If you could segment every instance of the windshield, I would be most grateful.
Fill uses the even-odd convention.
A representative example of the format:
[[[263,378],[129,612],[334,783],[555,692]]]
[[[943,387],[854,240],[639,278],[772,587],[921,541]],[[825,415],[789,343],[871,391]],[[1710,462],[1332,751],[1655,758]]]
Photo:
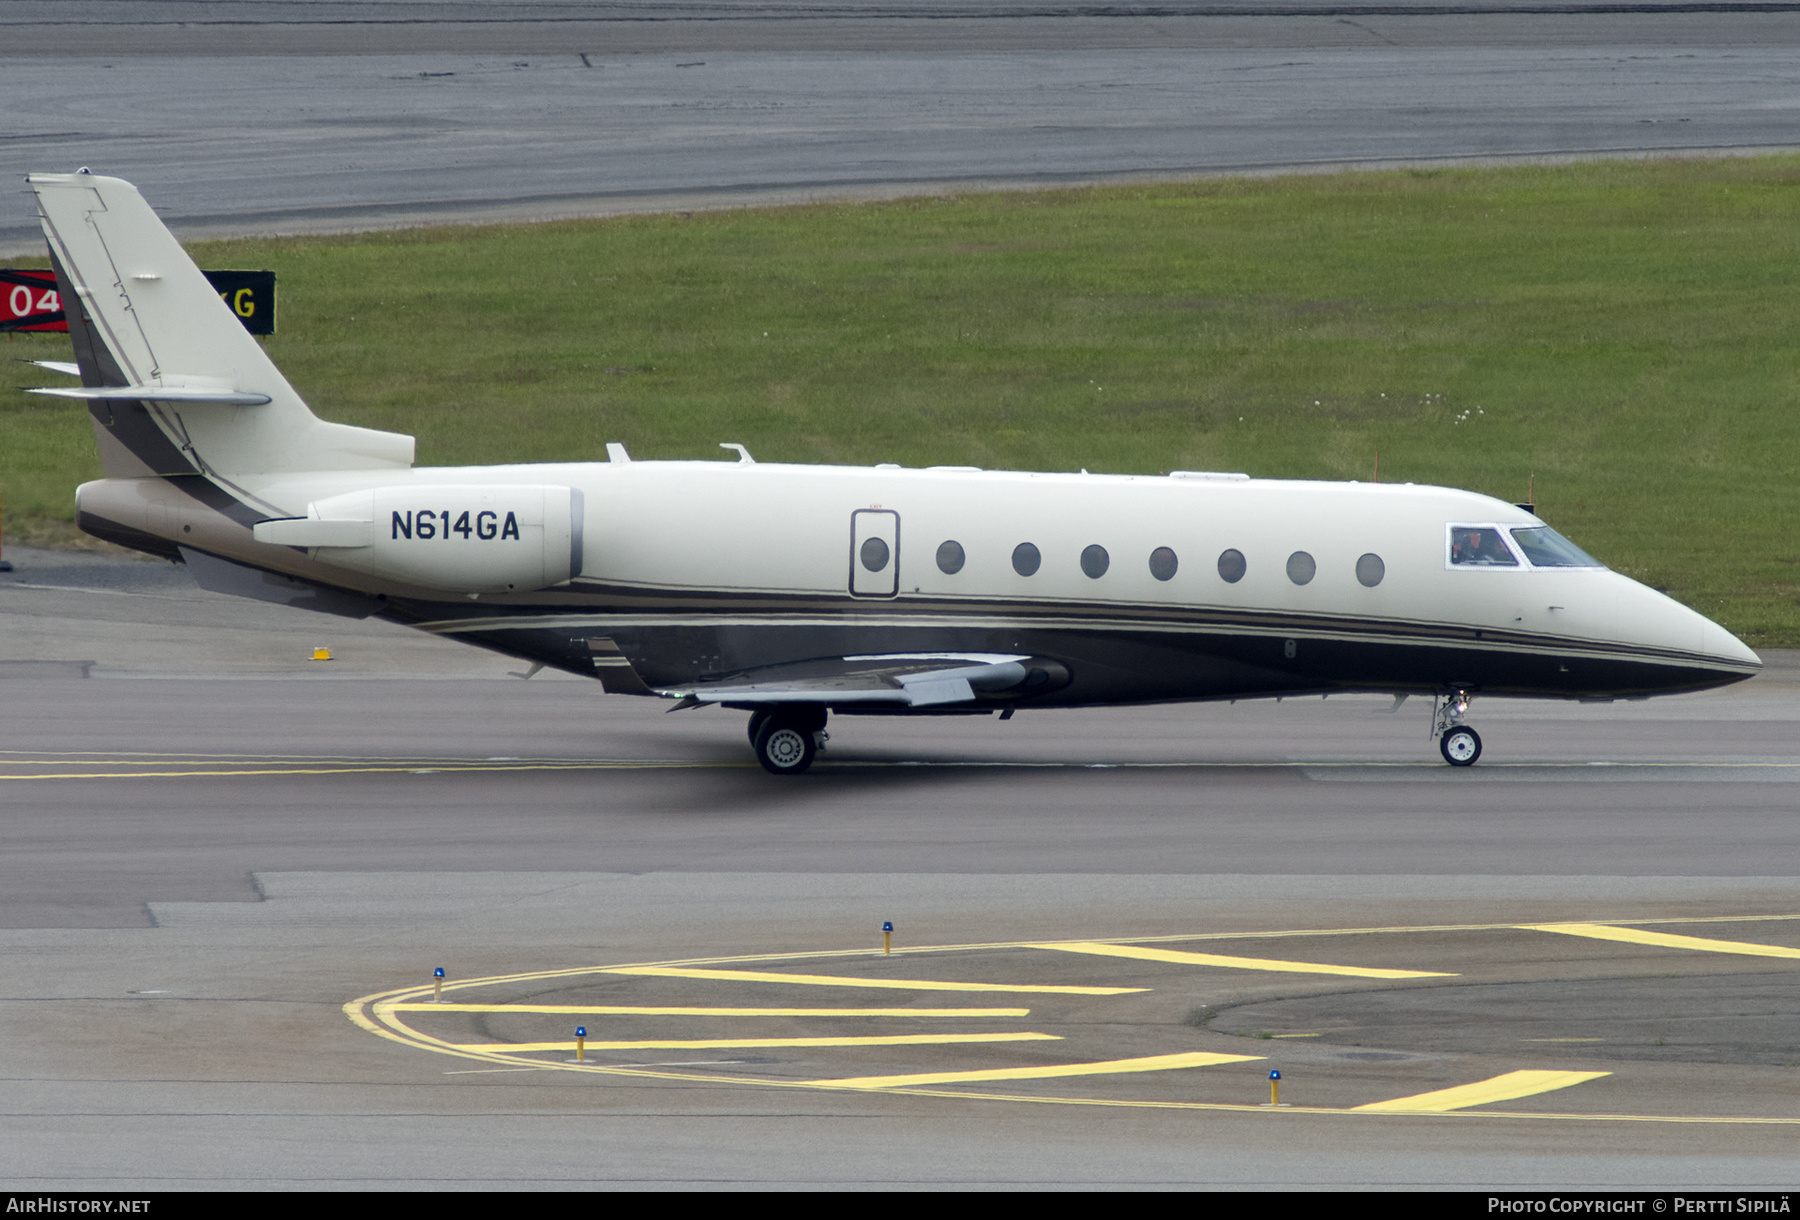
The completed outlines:
[[[1549,527],[1512,528],[1511,533],[1519,548],[1534,567],[1600,567],[1604,566],[1573,543]]]

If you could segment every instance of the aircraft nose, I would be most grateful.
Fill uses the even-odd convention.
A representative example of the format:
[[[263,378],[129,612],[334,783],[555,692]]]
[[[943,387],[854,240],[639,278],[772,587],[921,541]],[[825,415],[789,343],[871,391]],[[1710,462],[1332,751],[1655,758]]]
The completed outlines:
[[[1669,659],[1675,664],[1666,689],[1701,689],[1743,681],[1763,666],[1758,655],[1721,625],[1665,594],[1633,581],[1619,586],[1624,594],[1614,606],[1622,634],[1656,650],[1686,657],[1682,660]]]
[[[1761,667],[1762,662],[1758,654],[1727,630],[1712,620],[1703,618],[1701,652],[1710,657],[1715,657],[1737,667]]]

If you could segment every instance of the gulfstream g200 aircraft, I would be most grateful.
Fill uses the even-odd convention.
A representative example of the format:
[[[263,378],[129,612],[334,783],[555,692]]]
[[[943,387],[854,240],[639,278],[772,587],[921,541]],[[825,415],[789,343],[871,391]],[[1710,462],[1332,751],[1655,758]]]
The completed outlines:
[[[314,416],[128,182],[81,173],[31,176],[73,338],[81,386],[36,391],[87,401],[107,477],[78,489],[79,526],[95,536],[185,563],[202,587],[339,614],[376,615],[599,680],[606,690],[745,710],[758,760],[773,773],[805,772],[823,742],[827,713],[976,714],[1043,708],[1363,691],[1434,696],[1434,736],[1452,765],[1473,764],[1482,742],[1463,717],[1474,694],[1575,698],[1638,697],[1735,683],[1760,668],[1754,652],[1705,617],[1602,566],[1522,507],[1441,487],[1260,480],[1237,474],[1180,472],[1164,477],[758,464],[738,445],[736,461],[634,462],[615,444],[607,462],[417,469],[411,437],[324,422]]]

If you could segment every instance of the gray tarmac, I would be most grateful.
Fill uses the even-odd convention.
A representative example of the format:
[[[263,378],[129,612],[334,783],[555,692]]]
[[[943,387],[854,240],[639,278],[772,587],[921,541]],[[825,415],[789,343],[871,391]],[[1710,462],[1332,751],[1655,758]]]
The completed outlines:
[[[1791,836],[1800,784],[1800,655],[1771,653],[1766,674],[1728,691],[1611,706],[1477,702],[1487,755],[1468,773],[1436,762],[1423,707],[1367,697],[913,722],[838,717],[822,764],[801,780],[767,777],[751,761],[739,716],[605,695],[588,679],[506,676],[516,663],[432,637],[200,593],[174,565],[6,548],[18,569],[0,582],[0,829],[0,1183],[10,1189],[887,1187],[1786,1188],[1799,1170],[1800,882]],[[1570,1072],[1573,1085],[1442,1113],[1378,1114],[1354,1107],[1492,1080],[1512,1072]],[[595,968],[657,962],[849,980],[816,984],[595,973]],[[794,1006],[1011,1005],[1029,1016],[795,1016]],[[425,999],[437,965],[470,1011],[418,1008],[383,1026],[366,998],[409,986]],[[1225,1061],[1175,1070],[1033,1078],[1017,1071],[1197,1053]],[[906,990],[907,981],[1150,989],[1109,998]],[[1098,939],[1252,962],[1139,960],[1029,945]],[[1540,930],[1553,922],[1698,938],[1673,945]],[[1293,973],[1293,962],[1427,972],[1403,979]],[[923,1074],[941,1083],[845,1091],[813,1081]],[[605,1047],[570,1065],[574,1021]],[[1291,1110],[1259,1108],[1275,1065]],[[895,922],[897,955],[878,953],[881,921]],[[690,1013],[583,1016],[619,1005]]]
[[[1167,179],[1214,173],[1757,152],[1800,146],[1800,11],[1783,3],[1759,7],[1645,4],[1625,13],[1594,5],[1305,4],[1171,7],[1107,17],[1080,6],[915,3],[634,5],[205,3],[135,4],[13,0],[0,16],[0,171],[67,171],[82,166],[134,180],[182,236],[343,231],[433,223],[534,219],[979,189]],[[42,250],[24,197],[0,221],[0,256]]]

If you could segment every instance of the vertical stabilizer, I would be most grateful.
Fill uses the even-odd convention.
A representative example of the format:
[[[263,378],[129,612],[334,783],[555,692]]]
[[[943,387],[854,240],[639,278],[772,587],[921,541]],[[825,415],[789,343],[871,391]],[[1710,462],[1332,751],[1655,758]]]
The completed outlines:
[[[65,175],[29,174],[58,278],[85,388],[129,388],[129,397],[97,399],[88,394],[108,475],[242,474],[281,471],[407,467],[414,457],[412,437],[320,421],[304,403],[130,182],[79,172]],[[166,389],[171,397],[155,398],[156,389]]]

